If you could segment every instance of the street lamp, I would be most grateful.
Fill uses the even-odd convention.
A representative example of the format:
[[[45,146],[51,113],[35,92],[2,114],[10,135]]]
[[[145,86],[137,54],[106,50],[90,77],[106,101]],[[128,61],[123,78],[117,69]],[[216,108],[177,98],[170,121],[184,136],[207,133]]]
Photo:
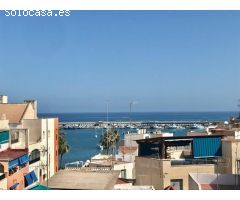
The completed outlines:
[[[131,118],[132,106],[138,103],[137,101],[131,101],[129,105],[130,105],[130,111],[129,115],[130,127],[130,132],[131,130]],[[130,150],[132,155],[133,155],[132,150],[132,141],[131,132],[130,135]]]
[[[131,129],[131,118],[132,106],[138,103],[137,101],[131,101],[129,104],[129,110],[130,108],[129,112],[130,110],[129,115],[130,127]]]
[[[240,99],[238,99],[238,106],[237,104],[239,111],[238,109],[239,113],[239,120],[240,118]]]

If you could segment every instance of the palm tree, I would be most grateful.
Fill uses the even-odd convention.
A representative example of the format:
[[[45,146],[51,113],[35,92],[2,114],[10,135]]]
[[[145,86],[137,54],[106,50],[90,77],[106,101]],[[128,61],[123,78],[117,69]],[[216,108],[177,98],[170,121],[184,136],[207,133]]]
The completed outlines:
[[[112,154],[113,152],[113,150],[116,144],[119,142],[120,138],[119,134],[118,134],[117,130],[116,130],[112,128],[111,129],[105,132],[104,135],[101,136],[100,143],[102,147],[103,145],[103,148],[107,150],[107,154],[108,154],[110,149],[112,149]]]
[[[65,136],[64,132],[62,130],[59,134],[59,147],[60,163],[60,169],[62,166],[62,161],[63,155],[69,152],[70,148],[70,147],[67,142]]]

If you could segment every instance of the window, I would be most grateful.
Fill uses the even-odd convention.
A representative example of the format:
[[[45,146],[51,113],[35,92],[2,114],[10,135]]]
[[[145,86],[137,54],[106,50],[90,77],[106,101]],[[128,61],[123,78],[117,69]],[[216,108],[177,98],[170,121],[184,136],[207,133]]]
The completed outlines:
[[[17,131],[12,133],[11,134],[11,144],[18,143],[19,141],[19,132]]]
[[[40,151],[36,149],[32,151],[29,157],[29,164],[35,163],[36,162],[40,160]]]
[[[181,179],[172,179],[171,182],[171,186],[176,190],[183,190],[183,180]]]
[[[121,178],[127,179],[126,178],[126,169],[122,169],[124,170],[121,170]]]
[[[237,162],[237,174],[240,174],[240,160],[235,161]]]
[[[0,173],[4,173],[4,167],[0,162]]]

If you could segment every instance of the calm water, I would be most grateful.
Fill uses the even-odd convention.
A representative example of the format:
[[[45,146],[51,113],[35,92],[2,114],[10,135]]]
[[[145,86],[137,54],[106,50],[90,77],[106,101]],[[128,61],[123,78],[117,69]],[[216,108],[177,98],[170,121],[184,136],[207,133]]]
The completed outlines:
[[[64,155],[63,160],[63,164],[79,160],[84,161],[84,162],[89,159],[93,156],[101,152],[96,148],[99,143],[100,137],[102,133],[102,129],[76,129],[74,130],[64,130],[66,137],[67,140],[70,146],[70,150],[68,154]],[[165,130],[162,132],[175,132],[175,135],[183,135],[189,130],[181,129],[173,129],[169,130]],[[124,137],[124,133],[125,133],[130,130],[128,129],[118,129],[119,135],[120,133],[120,138],[123,139]],[[136,130],[131,130],[134,131]]]
[[[96,154],[100,152],[96,147],[99,142],[102,133],[102,129],[77,129],[73,130],[64,130],[68,142],[70,146],[70,152],[63,156],[63,164],[80,160],[85,161],[89,159]],[[230,116],[235,116],[238,114],[235,112],[180,112],[172,112],[168,113],[131,113],[131,120],[140,121],[156,121],[167,120],[171,121],[178,120],[198,120],[219,121],[223,121],[228,120]],[[75,121],[94,121],[94,122],[106,120],[106,113],[76,113],[72,114],[42,114],[38,117],[58,117],[60,121],[64,122]],[[129,120],[129,113],[109,113],[109,121],[125,121]],[[183,135],[189,130],[181,129],[173,129],[169,130],[163,130],[166,132],[173,132],[177,135]],[[123,138],[123,133],[128,131],[128,129],[118,129],[121,138]]]
[[[183,120],[183,121],[190,120],[196,120],[223,121],[228,120],[230,116],[236,116],[238,112],[149,112],[141,113],[143,112],[139,112],[137,113],[131,113],[131,120],[136,121],[161,121],[168,120],[166,121]],[[52,114],[40,114],[39,117],[58,117],[61,122],[87,121],[89,122],[106,121],[106,113],[54,113]],[[125,113],[121,112],[123,113],[109,113],[109,121],[128,121],[129,119],[129,113]]]
[[[101,152],[96,148],[99,143],[100,137],[102,133],[102,129],[76,129],[74,130],[64,130],[66,137],[67,140],[70,146],[70,152],[63,157],[63,163],[74,162],[72,161],[80,160],[85,161],[89,159],[93,156]],[[123,129],[119,129],[119,133],[121,138],[123,138],[123,132],[128,131]],[[97,134],[97,139],[96,137]]]

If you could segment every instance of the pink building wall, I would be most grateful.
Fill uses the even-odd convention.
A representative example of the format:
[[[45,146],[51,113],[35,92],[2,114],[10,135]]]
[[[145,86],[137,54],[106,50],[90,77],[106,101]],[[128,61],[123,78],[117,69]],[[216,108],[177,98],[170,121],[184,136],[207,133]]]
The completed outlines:
[[[16,183],[20,183],[19,184],[16,189],[17,190],[21,190],[25,188],[25,184],[24,177],[29,171],[29,167],[27,164],[27,166],[18,171],[10,176],[7,177],[7,183],[8,181],[7,188],[9,191],[10,187]]]

